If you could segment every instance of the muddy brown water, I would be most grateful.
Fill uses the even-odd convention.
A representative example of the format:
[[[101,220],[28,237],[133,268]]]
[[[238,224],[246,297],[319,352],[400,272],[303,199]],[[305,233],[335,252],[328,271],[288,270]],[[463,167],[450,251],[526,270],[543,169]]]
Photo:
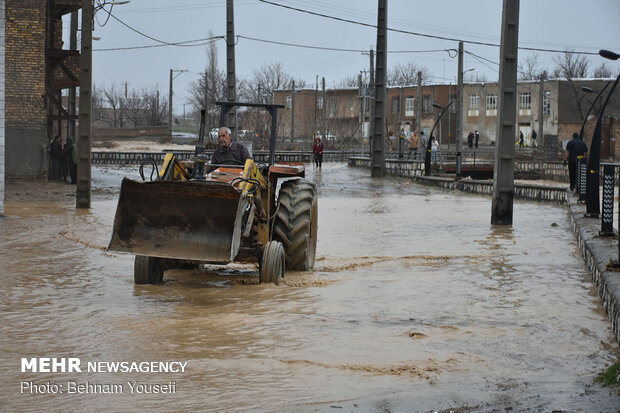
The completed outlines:
[[[569,226],[566,210],[560,206],[516,201],[513,227],[490,226],[490,198],[422,187],[400,178],[370,179],[368,171],[327,162],[320,172],[309,166],[307,177],[319,186],[319,230],[316,267],[313,272],[287,273],[284,286],[257,285],[257,268],[251,265],[209,266],[203,271],[174,270],[166,273],[166,285],[133,286],[133,256],[106,252],[122,176],[137,177],[137,168],[94,167],[92,209],[76,211],[71,187],[58,184],[8,186],[5,218],[0,219],[0,278],[2,285],[0,340],[2,347],[0,411],[240,411],[438,411],[460,408],[464,411],[524,410],[617,411],[620,406],[618,389],[601,388],[592,379],[618,358],[618,348]],[[155,362],[187,362],[185,373],[108,373],[85,371],[86,363],[102,361]],[[81,373],[21,373],[22,357],[77,357],[84,368]],[[97,385],[122,385],[123,394],[68,394],[70,383]],[[175,394],[132,394],[129,382],[166,385],[173,381]],[[58,385],[62,393],[32,392],[32,386]]]

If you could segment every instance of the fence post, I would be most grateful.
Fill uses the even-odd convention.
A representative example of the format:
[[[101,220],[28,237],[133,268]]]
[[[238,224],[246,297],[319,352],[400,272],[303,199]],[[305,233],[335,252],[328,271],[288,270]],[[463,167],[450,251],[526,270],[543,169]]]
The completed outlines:
[[[587,161],[585,157],[581,157],[578,160],[577,168],[578,166],[578,178],[579,196],[578,200],[584,202],[585,202],[586,198],[586,188],[587,166]]]
[[[610,236],[614,235],[613,228],[613,215],[614,193],[614,175],[615,169],[614,165],[603,164],[603,194],[602,205],[601,228],[599,235],[604,236]]]

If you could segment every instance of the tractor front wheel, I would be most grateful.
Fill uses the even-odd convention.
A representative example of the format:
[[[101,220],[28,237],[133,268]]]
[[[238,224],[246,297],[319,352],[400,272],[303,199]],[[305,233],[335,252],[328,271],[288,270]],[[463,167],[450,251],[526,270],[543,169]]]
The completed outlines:
[[[284,249],[281,243],[277,241],[269,241],[265,246],[262,253],[259,277],[259,283],[269,283],[273,282],[278,286],[280,278],[284,278],[285,264],[285,254]]]
[[[286,253],[286,265],[287,270],[302,271],[312,270],[315,262],[317,235],[318,208],[316,190],[315,184],[304,179],[292,179],[282,183],[278,196],[278,206],[274,226],[274,239],[281,241]]]
[[[156,257],[153,257],[136,255],[134,263],[134,280],[136,285],[141,284],[159,284],[163,282],[163,275],[166,268],[164,264],[164,259]]]
[[[197,267],[197,263],[196,262],[173,259],[136,255],[134,263],[134,278],[135,284],[159,284],[163,283],[164,272],[169,269],[193,269]]]

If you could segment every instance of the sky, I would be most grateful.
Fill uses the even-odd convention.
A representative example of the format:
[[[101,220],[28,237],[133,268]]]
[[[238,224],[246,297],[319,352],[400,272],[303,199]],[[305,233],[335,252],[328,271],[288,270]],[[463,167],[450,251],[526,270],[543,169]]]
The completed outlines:
[[[357,75],[369,67],[369,56],[360,52],[375,48],[377,29],[289,9],[293,8],[370,25],[377,24],[377,0],[268,0],[276,5],[256,0],[234,0],[235,35],[238,36],[235,51],[237,78],[251,78],[254,71],[264,65],[280,62],[286,72],[314,87],[316,77],[325,77],[327,88],[333,87],[343,78]],[[164,42],[173,43],[226,35],[226,0],[132,0],[127,4],[112,6],[110,19],[105,10],[97,10],[93,36],[100,39],[93,43],[93,80],[96,85],[107,86],[128,83],[128,88],[158,87],[162,93],[168,93],[170,69],[186,71],[175,73],[173,102],[177,113],[187,100],[190,83],[196,80],[207,64],[206,42],[187,43],[183,46],[170,46],[113,50],[105,50],[160,45]],[[419,34],[387,32],[387,65],[411,62],[428,68],[431,76],[430,83],[456,83],[457,59],[453,50],[458,48],[458,40],[464,40],[465,57],[464,70],[474,69],[471,73],[485,76],[490,82],[498,79],[499,47],[471,44],[477,42],[499,45],[501,32],[502,0],[388,0],[388,28]],[[519,47],[596,52],[604,48],[620,53],[620,0],[520,0]],[[536,52],[540,68],[553,70],[556,53],[519,50],[519,61]],[[595,55],[587,57],[592,69],[604,62],[616,74],[620,69],[620,64]],[[220,68],[225,69],[226,47],[224,40],[216,40]],[[352,51],[318,50],[252,40],[246,38],[325,48],[348,49]],[[435,39],[420,35],[445,37],[453,40]],[[69,33],[69,23],[64,25],[65,36]]]

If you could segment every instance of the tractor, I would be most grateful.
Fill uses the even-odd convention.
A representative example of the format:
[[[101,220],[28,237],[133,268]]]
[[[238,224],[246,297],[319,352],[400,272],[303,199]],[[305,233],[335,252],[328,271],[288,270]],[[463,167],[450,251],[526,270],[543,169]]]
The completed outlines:
[[[317,236],[317,193],[315,184],[305,179],[304,163],[286,162],[275,162],[275,128],[278,108],[284,106],[234,102],[217,102],[222,108],[221,125],[232,106],[264,107],[273,116],[268,164],[260,165],[250,158],[243,164],[213,165],[203,150],[205,114],[203,109],[198,143],[193,158],[181,162],[173,153],[167,153],[160,169],[153,163],[155,179],[146,180],[141,164],[140,170],[142,181],[124,178],[122,182],[109,250],[135,254],[134,271],[134,284],[157,284],[163,282],[164,272],[169,269],[191,269],[207,263],[225,264],[236,261],[259,261],[259,283],[278,283],[284,277],[285,269],[300,271],[311,270],[314,266]]]

